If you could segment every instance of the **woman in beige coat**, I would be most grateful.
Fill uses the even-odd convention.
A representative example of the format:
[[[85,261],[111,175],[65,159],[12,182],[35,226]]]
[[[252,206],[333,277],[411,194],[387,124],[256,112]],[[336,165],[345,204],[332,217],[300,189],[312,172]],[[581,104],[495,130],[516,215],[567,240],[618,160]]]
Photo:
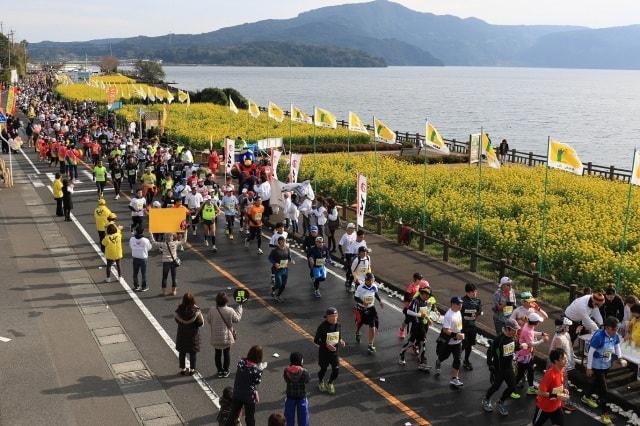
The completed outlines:
[[[230,351],[231,347],[235,342],[235,332],[233,328],[233,323],[237,323],[241,320],[243,309],[241,304],[233,308],[227,306],[228,302],[228,296],[223,292],[219,292],[216,297],[216,306],[209,309],[207,320],[211,327],[211,344],[215,350],[215,362],[219,378],[225,378],[229,376],[230,356]]]

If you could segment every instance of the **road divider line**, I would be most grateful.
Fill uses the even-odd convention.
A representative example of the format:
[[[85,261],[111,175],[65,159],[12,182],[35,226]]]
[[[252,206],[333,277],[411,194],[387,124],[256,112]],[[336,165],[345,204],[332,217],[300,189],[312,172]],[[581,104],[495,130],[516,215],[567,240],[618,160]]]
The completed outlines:
[[[314,337],[299,325],[269,303],[228,271],[211,260],[204,255],[199,248],[195,247],[191,243],[187,243],[188,247],[215,270],[238,287],[246,291],[266,309],[281,320],[306,339],[312,342],[314,341]],[[412,409],[380,386],[343,358],[340,358],[340,365],[382,397],[401,412],[419,425],[427,426],[431,423],[425,419]]]
[[[13,339],[7,338],[0,336],[0,342],[2,342],[7,343],[11,341]]]
[[[23,151],[21,147],[19,150],[24,157],[35,171],[37,174],[41,174],[41,173],[24,151]]]

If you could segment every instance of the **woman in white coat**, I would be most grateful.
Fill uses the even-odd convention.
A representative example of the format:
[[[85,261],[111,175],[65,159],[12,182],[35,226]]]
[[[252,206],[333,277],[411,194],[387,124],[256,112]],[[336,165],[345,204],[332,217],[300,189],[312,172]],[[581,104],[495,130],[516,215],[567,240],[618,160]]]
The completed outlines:
[[[216,297],[216,306],[209,309],[207,320],[211,327],[211,344],[214,348],[215,352],[215,362],[218,373],[217,374],[218,378],[229,377],[230,355],[231,346],[236,342],[236,334],[232,323],[238,323],[242,316],[243,310],[242,305],[238,305],[234,308],[227,306],[228,302],[228,296],[223,292],[219,292]]]

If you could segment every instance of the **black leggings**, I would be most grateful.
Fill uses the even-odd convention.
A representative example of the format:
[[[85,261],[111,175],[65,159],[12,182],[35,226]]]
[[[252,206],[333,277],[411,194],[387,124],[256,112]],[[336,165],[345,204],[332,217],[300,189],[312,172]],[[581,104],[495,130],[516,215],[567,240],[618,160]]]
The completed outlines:
[[[528,363],[523,363],[517,362],[517,370],[516,383],[518,383],[523,379],[526,373],[528,385],[532,387],[534,383],[534,365],[533,359]]]
[[[233,399],[231,406],[231,411],[224,426],[234,426],[236,425],[243,407],[244,407],[245,418],[245,422],[246,426],[255,426],[255,415],[256,403],[245,403],[237,399]]]
[[[112,182],[115,192],[116,196],[120,194],[121,183],[121,179],[113,179]]]
[[[493,378],[491,387],[486,391],[485,399],[489,400],[494,393],[498,390],[504,381],[506,383],[507,387],[502,394],[499,401],[504,402],[514,391],[516,382],[513,369],[510,365],[503,369],[496,369],[493,374]]]
[[[218,372],[225,372],[229,371],[230,359],[230,347],[222,349],[215,348],[215,362],[216,368]]]
[[[257,242],[258,248],[261,248],[262,240],[261,235],[261,227],[256,227],[250,226],[249,229],[249,235],[247,238],[247,242],[254,240],[252,239],[257,239]]]
[[[174,288],[177,287],[177,276],[176,278],[177,269],[173,261],[169,262],[162,262],[163,267],[162,276],[162,288],[165,289],[167,284],[167,280],[169,272],[171,272],[172,287]]]
[[[227,228],[229,232],[229,234],[231,234],[233,229],[235,218],[235,216],[231,215],[225,215],[226,220],[227,224]]]
[[[121,275],[120,259],[115,260],[111,260],[107,259],[106,275],[108,279],[111,275],[111,267],[114,263],[116,266],[116,268],[119,278]]]
[[[197,358],[196,352],[189,352],[190,368],[195,370],[196,366],[196,362]],[[186,352],[179,352],[179,368],[184,369],[186,364]]]
[[[608,370],[604,369],[593,369],[593,378],[590,386],[588,392],[585,392],[585,395],[589,395],[596,394],[598,397],[598,402],[599,406],[603,408],[603,412],[608,412],[608,409],[606,405],[607,401],[608,388],[606,380],[607,376]]]
[[[329,378],[328,383],[333,383],[337,379],[339,372],[339,363],[338,356],[334,354],[324,355],[320,353],[319,363],[320,369],[318,373],[318,378],[321,383],[330,364],[332,370]]]

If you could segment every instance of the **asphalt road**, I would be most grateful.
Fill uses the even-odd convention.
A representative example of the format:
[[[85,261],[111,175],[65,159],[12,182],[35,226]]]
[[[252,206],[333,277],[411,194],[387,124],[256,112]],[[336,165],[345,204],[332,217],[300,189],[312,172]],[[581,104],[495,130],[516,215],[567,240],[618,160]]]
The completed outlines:
[[[534,408],[534,397],[523,396],[520,400],[509,401],[510,416],[482,412],[480,401],[489,384],[485,361],[479,353],[472,354],[473,372],[462,371],[461,377],[465,384],[459,391],[448,386],[450,361],[443,362],[442,377],[417,371],[414,356],[408,355],[406,366],[398,366],[397,359],[401,343],[396,333],[402,317],[398,302],[383,295],[383,300],[390,305],[380,312],[380,331],[376,340],[377,354],[368,356],[365,343],[357,344],[354,338],[353,297],[344,291],[342,271],[336,267],[321,286],[322,299],[314,299],[305,259],[296,256],[297,264],[290,267],[288,285],[284,295],[285,303],[275,304],[270,296],[270,266],[267,260],[268,242],[263,240],[264,255],[257,255],[255,243],[247,250],[241,238],[230,241],[219,228],[217,235],[218,253],[213,254],[202,243],[202,230],[196,238],[190,234],[188,247],[179,255],[183,262],[178,271],[179,291],[176,297],[159,297],[161,272],[160,256],[156,253],[150,258],[148,268],[150,292],[136,294],[160,326],[174,339],[176,330],[173,313],[183,292],[191,291],[204,312],[215,305],[215,295],[220,291],[232,292],[237,286],[247,286],[253,293],[238,328],[239,341],[232,349],[232,375],[226,379],[217,379],[213,359],[213,350],[209,345],[209,327],[202,328],[202,351],[199,355],[197,368],[213,391],[220,395],[224,387],[233,385],[235,363],[254,343],[264,346],[265,359],[269,364],[260,387],[261,400],[257,409],[257,424],[264,425],[269,414],[283,410],[285,385],[282,376],[290,352],[296,350],[303,353],[306,365],[312,375],[309,391],[311,419],[314,424],[397,425],[426,423],[447,424],[463,421],[479,425],[524,425],[530,421]],[[158,377],[183,418],[190,424],[211,424],[215,422],[216,406],[193,378],[177,376],[178,364],[175,355],[119,282],[99,284],[100,289],[151,369]],[[336,385],[337,395],[332,397],[317,391],[317,349],[311,340],[327,306],[338,308],[347,346],[341,352],[344,362]],[[104,264],[74,222],[59,222],[64,234],[96,283],[103,281],[105,276]],[[74,197],[73,215],[93,239],[98,240],[92,215],[97,199],[94,185],[85,173],[81,172]],[[130,223],[127,196],[113,201],[113,193],[108,191],[106,195],[109,208],[118,214],[118,223],[124,225],[124,245],[123,277],[130,284],[132,271],[128,244]],[[590,415],[578,411],[565,417],[565,424],[572,425],[599,424]],[[43,183],[50,184],[45,172],[56,172],[35,160],[35,154],[26,152],[40,170],[39,176]],[[428,364],[434,364],[436,332],[429,332]],[[56,209],[49,190],[45,187],[37,190],[43,200],[51,200],[51,215]],[[21,167],[31,167],[22,156],[16,156]]]

